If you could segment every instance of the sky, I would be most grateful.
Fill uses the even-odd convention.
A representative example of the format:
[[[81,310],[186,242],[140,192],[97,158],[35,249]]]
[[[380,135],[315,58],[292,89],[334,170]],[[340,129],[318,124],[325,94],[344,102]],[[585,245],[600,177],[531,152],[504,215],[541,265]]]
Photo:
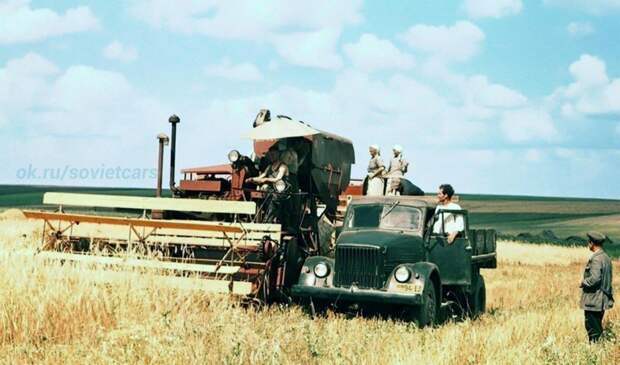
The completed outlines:
[[[368,145],[379,144],[384,160],[389,160],[393,144],[402,145],[410,166],[407,177],[426,191],[435,191],[439,184],[450,182],[458,193],[620,198],[620,0],[562,0],[366,1],[355,0],[273,1],[52,1],[0,0],[0,164],[0,184],[154,187],[158,132],[170,134],[169,115],[180,115],[176,163],[179,168],[225,163],[227,152],[234,148],[249,155],[252,143],[244,138],[260,108],[266,108],[352,140],[357,154],[352,177],[363,178],[368,161]]]

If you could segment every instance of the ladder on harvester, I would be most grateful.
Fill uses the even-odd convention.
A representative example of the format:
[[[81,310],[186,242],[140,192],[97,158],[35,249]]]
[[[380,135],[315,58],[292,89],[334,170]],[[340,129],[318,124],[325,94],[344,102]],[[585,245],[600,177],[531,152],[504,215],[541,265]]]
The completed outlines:
[[[256,203],[249,202],[214,200],[159,198],[67,193],[45,193],[43,203],[58,206],[58,211],[24,211],[26,218],[43,220],[43,234],[41,248],[36,257],[45,260],[58,260],[83,265],[164,271],[173,274],[174,278],[162,276],[162,280],[176,279],[180,286],[202,289],[206,291],[244,295],[256,295],[260,289],[262,275],[266,269],[266,263],[260,259],[261,244],[266,238],[276,242],[280,241],[281,229],[280,224],[242,223],[237,218],[241,215],[252,215],[256,213]],[[231,222],[188,220],[168,220],[147,218],[147,211],[159,211],[227,214],[235,219]],[[143,212],[139,218],[66,212],[66,207],[81,208],[109,208],[130,209]],[[169,255],[173,250],[200,251],[204,255]],[[189,273],[202,279],[189,278]],[[158,253],[157,257],[153,257],[152,252]]]

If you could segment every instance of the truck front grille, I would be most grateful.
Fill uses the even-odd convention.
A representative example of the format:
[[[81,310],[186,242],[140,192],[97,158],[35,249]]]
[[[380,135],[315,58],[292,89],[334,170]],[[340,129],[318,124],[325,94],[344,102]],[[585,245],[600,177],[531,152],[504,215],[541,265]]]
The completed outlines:
[[[335,261],[335,276],[334,281],[336,286],[349,287],[353,284],[360,288],[378,288],[382,286],[383,265],[381,252],[379,247],[369,246],[336,246]]]

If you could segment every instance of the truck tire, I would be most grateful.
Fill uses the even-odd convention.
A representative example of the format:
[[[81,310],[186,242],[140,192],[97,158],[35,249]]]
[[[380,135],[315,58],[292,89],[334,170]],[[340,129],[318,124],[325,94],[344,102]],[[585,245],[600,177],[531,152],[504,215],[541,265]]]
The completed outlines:
[[[472,318],[476,318],[483,314],[486,310],[486,289],[484,280],[483,276],[478,274],[476,278],[474,283],[472,292],[467,295],[467,312],[468,316]]]
[[[437,317],[438,313],[437,308],[437,294],[435,288],[435,286],[431,284],[432,285],[425,285],[422,294],[423,300],[421,305],[414,310],[415,316],[414,320],[420,328],[434,325],[437,321]]]

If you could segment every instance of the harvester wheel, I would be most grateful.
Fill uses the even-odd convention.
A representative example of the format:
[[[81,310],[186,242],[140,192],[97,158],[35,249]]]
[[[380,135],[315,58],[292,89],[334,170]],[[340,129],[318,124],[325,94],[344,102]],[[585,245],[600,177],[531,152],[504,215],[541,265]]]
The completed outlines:
[[[262,281],[259,291],[257,299],[263,303],[269,304],[270,303],[277,299],[276,296],[277,290],[276,286],[277,270],[277,266],[273,265],[272,261],[268,263],[268,264],[263,274]]]
[[[288,288],[297,283],[301,272],[301,268],[305,259],[304,251],[299,248],[298,241],[295,239],[291,239],[286,242],[285,263],[285,269],[284,286]]]

